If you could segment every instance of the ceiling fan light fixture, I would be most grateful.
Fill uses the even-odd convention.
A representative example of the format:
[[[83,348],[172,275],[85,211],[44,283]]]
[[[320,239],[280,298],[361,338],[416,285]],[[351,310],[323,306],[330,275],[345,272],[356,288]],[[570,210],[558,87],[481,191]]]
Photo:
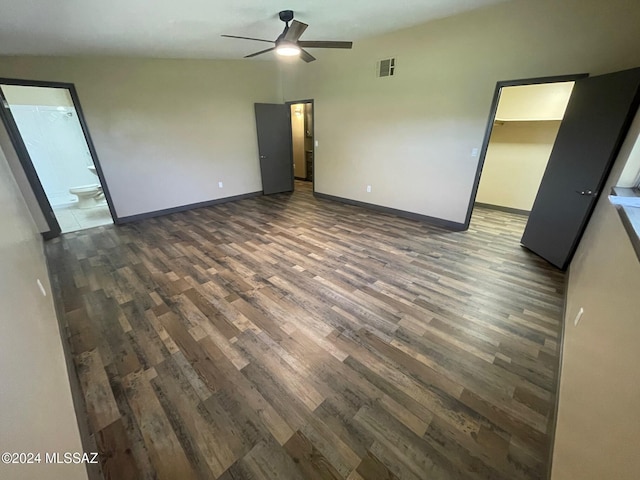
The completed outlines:
[[[251,58],[275,51],[277,55],[285,57],[298,57],[306,63],[312,62],[317,59],[306,50],[308,48],[331,48],[348,49],[352,48],[352,42],[348,41],[300,41],[300,36],[307,30],[308,25],[293,19],[294,12],[290,10],[279,11],[279,17],[285,24],[283,32],[273,41],[259,38],[230,35],[222,35],[222,37],[248,40],[271,43],[272,47],[244,56],[244,58]]]
[[[299,55],[301,53],[301,49],[296,44],[288,42],[282,42],[276,47],[275,51],[278,55],[282,56],[286,56],[290,57]]]

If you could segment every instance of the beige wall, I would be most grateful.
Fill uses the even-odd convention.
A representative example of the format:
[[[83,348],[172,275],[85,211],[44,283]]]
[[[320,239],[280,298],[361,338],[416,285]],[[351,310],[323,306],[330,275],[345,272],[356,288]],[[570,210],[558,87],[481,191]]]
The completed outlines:
[[[530,211],[533,205],[557,135],[560,124],[567,106],[574,82],[555,83],[502,87],[497,108],[496,117],[486,155],[476,199],[477,202]]]
[[[4,156],[6,159],[29,210],[39,232],[48,232],[49,228],[48,224],[44,216],[31,186],[26,176],[16,152],[11,142],[9,135],[0,122],[0,149],[4,151]]]
[[[475,176],[478,158],[471,155],[472,149],[481,147],[496,81],[586,72],[598,74],[640,66],[640,37],[637,33],[637,4],[626,0],[603,2],[596,0],[515,0],[382,36],[355,42],[353,51],[318,51],[318,61],[309,64],[293,63],[283,67],[283,92],[287,99],[314,98],[316,126],[315,187],[320,192],[459,222],[464,221]],[[397,55],[396,76],[379,79],[374,76],[376,61]],[[372,193],[366,193],[366,184],[372,185]]]
[[[630,187],[636,186],[640,178],[640,138],[637,138],[632,148],[627,161],[621,174],[616,184],[618,186],[629,188]]]
[[[291,107],[292,137],[292,141],[294,164],[294,173],[295,177],[306,178],[305,145],[305,104],[292,104]],[[296,113],[296,108],[300,113],[298,116]]]
[[[566,312],[565,336],[560,388],[560,397],[552,473],[552,480],[600,480],[605,479],[636,480],[640,471],[640,457],[637,452],[640,441],[640,366],[639,357],[640,333],[640,261],[636,255],[616,210],[602,195],[570,267]],[[604,193],[614,185],[640,131],[640,115],[637,115],[630,135],[621,152]],[[585,312],[576,328],[573,322],[581,306]]]
[[[23,105],[46,106],[63,106],[74,107],[73,102],[67,89],[59,88],[36,87],[9,85],[2,85],[2,90],[7,100],[10,105]]]
[[[536,196],[558,132],[560,121],[524,121],[499,123],[494,126],[486,156],[476,199],[477,202],[530,211]]]
[[[28,465],[0,465],[0,478],[14,480],[40,478],[67,480],[87,478],[84,465],[45,465],[44,452],[82,452],[76,418],[74,412],[58,326],[51,298],[41,239],[12,175],[2,150],[0,150],[0,223],[4,229],[0,241],[0,380],[0,452],[41,452],[43,463]],[[40,278],[49,296],[43,297],[35,283]]]
[[[557,83],[539,84],[503,87],[501,91],[496,116],[496,120],[562,120],[575,82],[559,82]]]
[[[92,58],[2,57],[0,61],[0,77],[7,77],[68,82],[75,84],[118,216],[128,216],[261,190],[253,102],[275,102],[278,94],[276,68],[274,62]],[[223,181],[224,189],[218,188],[218,181]]]

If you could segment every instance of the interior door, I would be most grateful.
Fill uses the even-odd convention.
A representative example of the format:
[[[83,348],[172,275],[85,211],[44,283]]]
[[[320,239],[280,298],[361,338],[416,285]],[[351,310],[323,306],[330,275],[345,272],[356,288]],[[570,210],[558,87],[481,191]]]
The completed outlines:
[[[60,235],[61,229],[53,210],[38,176],[11,112],[9,104],[0,85],[0,117],[12,144],[16,151],[19,160],[49,228],[49,232],[44,232],[43,237],[47,239],[56,237]]]
[[[640,68],[577,80],[575,84],[521,242],[526,247],[563,270],[567,267],[575,251],[596,203],[598,195],[603,194],[602,189],[632,120],[638,108],[640,80]]]
[[[269,104],[255,103],[255,110],[258,144],[263,191],[264,195],[285,192],[294,190],[294,177],[292,156],[291,133],[290,106],[282,104]]]

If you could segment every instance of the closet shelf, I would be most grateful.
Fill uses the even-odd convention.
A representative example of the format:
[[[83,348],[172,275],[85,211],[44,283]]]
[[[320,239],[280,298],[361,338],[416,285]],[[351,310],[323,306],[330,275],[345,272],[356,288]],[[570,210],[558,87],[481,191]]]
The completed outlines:
[[[496,117],[493,122],[525,122],[548,121],[562,121],[563,119],[562,117],[556,118],[500,118]]]

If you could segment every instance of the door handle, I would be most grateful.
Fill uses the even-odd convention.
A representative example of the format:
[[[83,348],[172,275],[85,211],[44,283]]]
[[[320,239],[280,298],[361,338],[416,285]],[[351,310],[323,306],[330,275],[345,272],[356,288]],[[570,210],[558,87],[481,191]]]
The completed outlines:
[[[583,191],[578,190],[575,192],[583,196],[597,196],[597,193],[599,192],[595,192],[590,190],[581,190]]]

